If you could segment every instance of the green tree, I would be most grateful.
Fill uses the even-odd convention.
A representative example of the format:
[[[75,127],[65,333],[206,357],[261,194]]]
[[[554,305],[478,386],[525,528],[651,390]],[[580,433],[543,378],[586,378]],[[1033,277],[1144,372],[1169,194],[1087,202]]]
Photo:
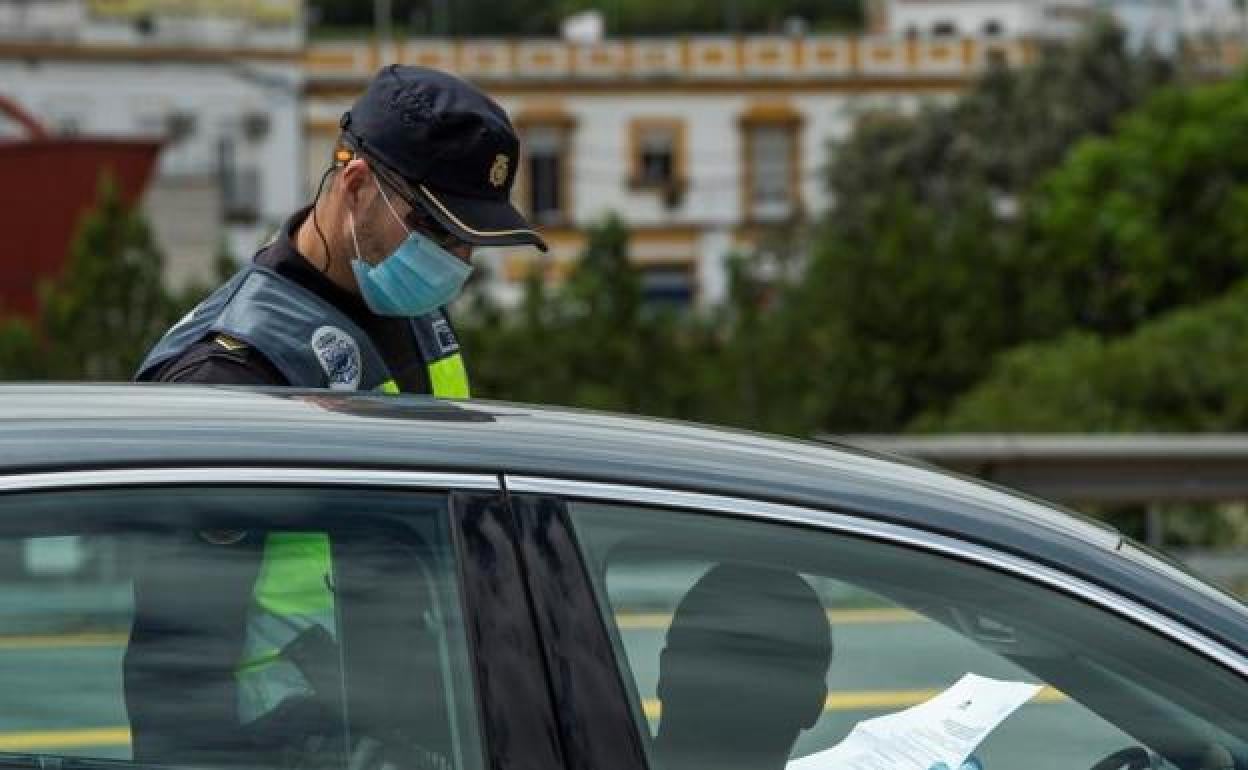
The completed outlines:
[[[1248,78],[1194,88],[1164,90],[1126,119],[1113,137],[1088,139],[1041,185],[1033,199],[1026,228],[1031,275],[1026,303],[1038,315],[1058,309],[1060,322],[1076,330],[1054,344],[1037,343],[1007,354],[984,383],[951,405],[947,416],[932,408],[919,424],[922,428],[1040,430],[1240,430],[1248,427],[1236,371],[1246,352],[1239,338],[1248,314],[1244,286],[1226,293],[1248,274],[1248,153],[1241,140],[1248,128]],[[1167,316],[1167,312],[1184,306],[1196,309]]]
[[[1248,284],[1242,283],[1222,297],[1195,307],[1178,309],[1141,325],[1128,336],[1109,338],[1086,331],[1073,331],[1058,340],[1024,346],[1001,356],[986,379],[957,400],[945,413],[928,413],[913,426],[923,431],[1118,432],[1176,431],[1221,432],[1248,430],[1248,390],[1243,387],[1244,362],[1248,360]]]
[[[619,217],[609,216],[589,230],[586,246],[567,280],[558,286],[546,286],[541,263],[529,275],[521,304],[514,311],[503,313],[473,286],[456,309],[474,382],[474,393],[491,398],[559,404],[664,416],[701,417],[712,410],[708,373],[716,371],[708,362],[717,342],[704,321],[645,304],[639,275],[629,258],[629,232]]]
[[[1243,386],[1243,363],[1248,360],[1248,283],[1242,283],[1221,298],[1190,308],[1178,309],[1143,324],[1129,335],[1111,338],[1085,331],[1073,331],[1058,340],[1025,346],[1000,356],[990,376],[957,400],[947,412],[926,414],[911,427],[919,431],[1070,433],[1103,432],[1242,432],[1248,429],[1248,393]],[[1165,515],[1165,541],[1171,546],[1248,544],[1248,513],[1243,506],[1193,505],[1170,506]],[[1090,509],[1130,535],[1143,537],[1145,516],[1141,505]]]
[[[1120,32],[1103,26],[1073,48],[1047,50],[1031,68],[992,70],[953,106],[929,106],[914,116],[868,115],[835,153],[826,178],[835,206],[817,222],[811,266],[801,282],[787,291],[776,320],[809,374],[793,392],[820,396],[791,400],[801,411],[778,423],[827,430],[895,430],[927,410],[946,404],[985,374],[995,353],[1030,340],[1052,337],[1078,321],[1076,309],[1060,292],[1048,289],[1047,265],[1028,249],[1030,195],[1043,175],[1059,164],[1079,138],[1111,132],[1118,118],[1170,77],[1155,60],[1131,55]]]
[[[47,363],[44,351],[40,345],[36,330],[32,324],[24,318],[14,317],[0,320],[0,381],[24,381],[45,379]]]
[[[106,381],[129,381],[146,351],[178,317],[180,308],[165,288],[162,279],[162,257],[141,214],[124,204],[115,184],[106,176],[101,182],[96,206],[83,220],[72,243],[68,262],[61,277],[41,287],[41,334],[47,357],[46,375],[52,378]]]
[[[1248,269],[1248,148],[1242,140],[1248,130],[1248,78],[1198,87],[1164,89],[1121,123],[1115,135],[1082,142],[1064,165],[1048,178],[1031,200],[1026,228],[1027,258],[1047,279],[1032,297],[1036,316],[1058,309],[1058,322],[1118,335],[1172,307],[1197,303],[1226,291]]]

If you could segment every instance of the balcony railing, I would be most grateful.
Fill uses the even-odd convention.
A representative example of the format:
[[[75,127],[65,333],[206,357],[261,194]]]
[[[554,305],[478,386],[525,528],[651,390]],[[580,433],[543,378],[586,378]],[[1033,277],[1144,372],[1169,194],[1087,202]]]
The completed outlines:
[[[579,44],[547,39],[493,40],[428,39],[384,44],[365,42],[326,42],[309,45],[304,55],[305,70],[311,77],[368,77],[383,63],[393,62],[432,67],[483,80],[577,81],[596,82],[683,80],[707,82],[747,79],[822,80],[862,77],[892,77],[957,78],[971,76],[996,61],[1014,67],[1034,57],[1036,45],[1029,40],[972,39],[901,41],[889,38],[820,36],[796,39],[779,37],[700,37],[603,41],[596,44]]]
[[[590,83],[681,81],[706,82],[748,80],[830,81],[860,78],[963,78],[975,76],[993,63],[1014,67],[1035,59],[1040,43],[1029,39],[974,38],[939,40],[902,40],[880,37],[819,36],[800,38],[770,37],[693,37],[604,41],[596,44],[579,44],[550,39],[484,40],[425,39],[383,44],[372,42],[326,42],[309,45],[304,54],[305,72],[313,78],[368,78],[384,63],[392,62],[433,67],[478,80],[527,81],[579,81]],[[1193,42],[1184,46],[1183,57],[1197,71],[1226,74],[1244,63],[1244,43],[1236,39]]]

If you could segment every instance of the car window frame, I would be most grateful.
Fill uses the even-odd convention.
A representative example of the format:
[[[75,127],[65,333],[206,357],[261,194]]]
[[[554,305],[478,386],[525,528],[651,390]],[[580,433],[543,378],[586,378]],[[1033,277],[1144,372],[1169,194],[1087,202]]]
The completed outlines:
[[[560,503],[566,513],[569,501],[630,506],[682,513],[802,527],[825,533],[907,548],[998,572],[1079,601],[1113,617],[1142,627],[1145,631],[1199,656],[1248,686],[1248,656],[1163,613],[1103,586],[1020,555],[929,529],[891,522],[859,511],[849,513],[751,498],[640,485],[525,475],[505,475],[504,482],[509,499],[543,498]],[[628,660],[618,652],[613,656],[618,679],[623,683],[629,714],[637,711]],[[584,549],[579,549],[582,573],[588,581],[593,568]],[[600,612],[596,622],[615,640],[608,613]],[[590,585],[600,603],[607,601],[599,585]],[[634,720],[633,729],[644,734],[643,722]],[[560,709],[570,705],[561,701]]]
[[[1053,568],[1046,563],[979,543],[950,536],[944,532],[891,522],[859,511],[849,513],[832,508],[824,509],[758,499],[650,486],[538,476],[506,474],[503,479],[508,496],[523,494],[543,495],[568,500],[644,506],[800,526],[920,550],[1003,572],[1030,582],[1041,584],[1143,627],[1185,647],[1248,681],[1248,657],[1218,640],[1185,625],[1175,619],[1110,588]]]
[[[517,546],[525,564],[525,577],[541,640],[551,692],[555,695],[559,734],[567,767],[588,770],[648,770],[650,765],[643,737],[638,730],[633,707],[632,685],[616,656],[610,628],[606,624],[597,592],[563,500],[553,496],[508,494],[507,501],[517,524]]]
[[[274,465],[223,465],[135,466],[99,469],[58,469],[0,475],[0,494],[46,494],[95,489],[175,488],[180,487],[354,488],[420,493],[439,493],[445,496],[459,599],[466,628],[472,706],[476,712],[483,764],[492,770],[544,770],[563,766],[561,757],[537,754],[504,756],[498,737],[515,732],[511,722],[518,714],[531,724],[546,725],[546,734],[553,734],[553,698],[545,677],[532,674],[541,666],[532,611],[499,615],[499,605],[527,604],[518,556],[500,583],[514,588],[507,594],[484,597],[474,589],[486,564],[467,544],[471,534],[466,530],[473,516],[484,511],[488,520],[505,524],[501,544],[496,537],[490,546],[514,549],[514,531],[499,475],[435,470],[408,470]],[[490,657],[500,651],[487,649],[482,645],[496,644],[499,636],[531,639],[527,650],[509,645],[507,664],[528,673],[527,687],[502,687],[485,669]],[[144,763],[131,760],[109,760],[61,755],[48,752],[6,752],[0,759],[3,766],[39,766],[47,759],[75,766],[108,763],[110,767],[144,768]],[[483,641],[480,628],[494,628],[494,642]],[[497,569],[496,560],[488,559],[488,568]]]

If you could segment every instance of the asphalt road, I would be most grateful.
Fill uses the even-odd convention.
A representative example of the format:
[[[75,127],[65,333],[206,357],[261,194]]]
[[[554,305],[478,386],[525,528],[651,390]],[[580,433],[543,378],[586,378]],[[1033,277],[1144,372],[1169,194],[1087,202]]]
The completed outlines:
[[[119,758],[128,758],[129,742],[121,696],[120,665],[124,639],[120,634],[0,637],[0,751],[39,752]],[[836,651],[829,677],[830,696],[821,720],[799,740],[793,756],[802,756],[836,744],[861,720],[886,714],[922,702],[969,672],[1001,679],[1035,681],[1030,677],[942,628],[898,611],[847,611],[831,613]],[[1135,742],[1054,691],[1048,689],[1009,718],[977,751],[986,769],[1088,768],[1106,754]],[[657,721],[660,707],[655,697],[658,657],[668,617],[661,614],[638,614],[621,618],[622,634],[647,716]]]

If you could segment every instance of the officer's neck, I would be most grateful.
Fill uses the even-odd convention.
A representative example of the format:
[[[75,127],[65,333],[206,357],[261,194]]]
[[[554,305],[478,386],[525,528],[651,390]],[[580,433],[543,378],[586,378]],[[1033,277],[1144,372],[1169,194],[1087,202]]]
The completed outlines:
[[[317,232],[313,217],[318,211],[314,208],[297,227],[294,236],[294,245],[299,254],[314,267],[319,270],[336,285],[348,292],[359,295],[358,286],[347,258],[340,254],[335,259],[326,249],[326,243]],[[326,232],[326,239],[332,244],[331,234]],[[318,216],[323,222],[325,218],[323,210]]]

